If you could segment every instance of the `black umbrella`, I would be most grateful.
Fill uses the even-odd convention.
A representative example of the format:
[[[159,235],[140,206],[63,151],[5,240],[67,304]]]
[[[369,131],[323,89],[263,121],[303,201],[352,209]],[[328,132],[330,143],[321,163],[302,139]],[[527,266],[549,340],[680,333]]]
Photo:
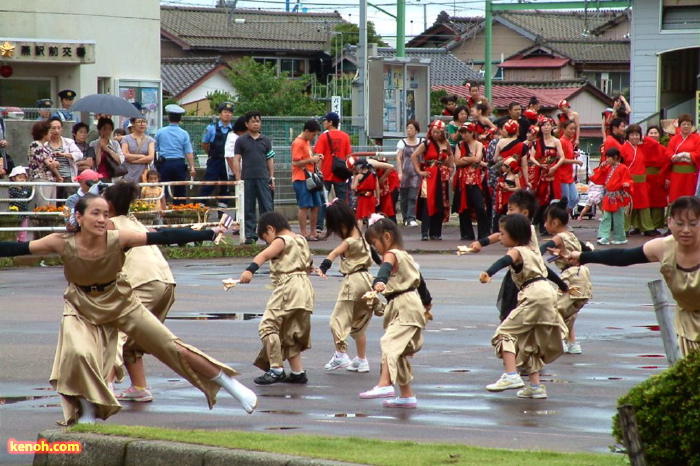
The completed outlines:
[[[92,94],[84,97],[75,102],[70,109],[71,111],[82,112],[88,112],[136,118],[143,117],[142,113],[134,107],[134,105],[122,97],[108,94]]]

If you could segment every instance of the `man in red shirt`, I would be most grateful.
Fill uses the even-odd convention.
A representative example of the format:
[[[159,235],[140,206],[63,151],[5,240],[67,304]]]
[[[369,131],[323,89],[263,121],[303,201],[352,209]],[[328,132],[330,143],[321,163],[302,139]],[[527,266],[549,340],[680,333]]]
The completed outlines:
[[[350,137],[348,134],[338,129],[340,117],[336,112],[330,112],[323,118],[323,126],[326,131],[319,136],[313,152],[324,156],[321,166],[325,190],[330,199],[330,192],[332,187],[334,193],[332,197],[348,201],[348,192],[346,180],[339,178],[332,171],[333,158],[339,158],[344,161],[352,152]],[[317,231],[322,231],[325,218],[325,205],[322,205],[318,218],[317,227]]]
[[[301,134],[296,138],[291,147],[292,159],[292,181],[298,206],[298,217],[301,234],[311,241],[318,241],[318,235],[315,230],[319,208],[322,204],[320,191],[311,192],[307,189],[305,170],[312,173],[316,168],[316,164],[322,161],[323,155],[312,154],[311,142],[322,129],[316,119],[307,121]],[[306,224],[308,218],[310,231],[307,233]]]

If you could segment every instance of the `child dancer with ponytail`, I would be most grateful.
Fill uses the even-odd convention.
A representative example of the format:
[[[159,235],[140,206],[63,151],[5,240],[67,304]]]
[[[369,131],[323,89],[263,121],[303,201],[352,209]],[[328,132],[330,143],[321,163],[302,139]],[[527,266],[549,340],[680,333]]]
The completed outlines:
[[[383,306],[377,297],[371,300],[364,299],[363,295],[372,289],[372,277],[368,270],[373,260],[372,251],[358,228],[353,209],[344,201],[336,199],[327,206],[326,213],[327,235],[334,234],[342,239],[342,243],[332,251],[321,264],[318,270],[319,275],[325,279],[335,257],[341,257],[340,272],[344,276],[336,304],[330,319],[330,325],[336,350],[332,358],[325,366],[327,372],[342,368],[355,372],[369,372],[369,365],[366,356],[366,330],[369,324],[373,311],[379,315],[383,312]],[[355,339],[357,355],[352,361],[347,354],[347,337]],[[380,263],[381,258],[377,257]]]
[[[360,398],[367,399],[395,397],[394,384],[399,384],[400,396],[383,402],[384,407],[403,408],[416,408],[417,401],[411,387],[412,373],[409,359],[421,349],[423,341],[422,331],[427,320],[431,318],[429,311],[432,306],[432,299],[418,268],[412,257],[404,250],[401,234],[396,224],[384,217],[371,223],[365,234],[366,239],[384,258],[379,272],[373,283],[373,289],[380,293],[384,293],[387,300],[384,317],[385,335],[381,338],[382,364],[379,383],[374,388],[360,394]]]

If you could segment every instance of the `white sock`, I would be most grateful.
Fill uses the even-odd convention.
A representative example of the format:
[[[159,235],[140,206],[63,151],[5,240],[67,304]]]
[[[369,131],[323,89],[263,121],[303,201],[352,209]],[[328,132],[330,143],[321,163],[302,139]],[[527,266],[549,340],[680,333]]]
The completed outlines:
[[[343,353],[336,351],[334,357],[337,359],[343,359],[346,354],[347,353]]]
[[[270,370],[272,372],[276,375],[281,375],[284,371],[284,369],[282,368],[275,367],[271,367]]]
[[[238,401],[249,414],[253,412],[257,406],[257,397],[254,392],[246,387],[236,380],[230,377],[221,370],[218,375],[211,380],[219,385]]]
[[[78,424],[95,424],[96,420],[96,417],[94,404],[84,398],[80,397],[79,400],[81,408],[81,414],[78,420]]]

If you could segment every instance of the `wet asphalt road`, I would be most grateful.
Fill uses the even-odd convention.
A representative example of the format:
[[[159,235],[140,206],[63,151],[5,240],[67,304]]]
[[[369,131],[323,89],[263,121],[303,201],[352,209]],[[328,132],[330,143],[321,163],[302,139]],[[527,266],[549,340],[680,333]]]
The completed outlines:
[[[418,410],[383,409],[380,400],[360,400],[357,394],[377,384],[380,353],[381,319],[374,318],[367,333],[371,373],[357,374],[341,370],[327,374],[323,368],[333,351],[328,322],[341,279],[335,264],[327,281],[313,276],[317,306],[312,319],[313,348],[304,353],[303,361],[310,380],[307,386],[281,384],[268,387],[255,387],[251,380],[261,373],[251,364],[259,349],[258,318],[269,295],[267,265],[251,284],[225,292],[220,279],[238,276],[250,260],[246,259],[171,261],[177,283],[177,300],[166,323],[177,336],[241,371],[240,381],[252,387],[260,398],[258,411],[247,416],[223,390],[216,408],[208,410],[203,396],[154,358],[146,357],[146,366],[155,401],[151,403],[125,403],[123,410],[105,422],[115,424],[165,426],[174,428],[299,433],[458,443],[490,447],[571,451],[606,452],[613,442],[610,431],[617,398],[634,385],[667,367],[659,334],[649,328],[656,323],[646,282],[659,277],[657,265],[646,265],[623,269],[592,266],[594,298],[579,315],[577,329],[584,354],[563,356],[545,369],[548,400],[521,400],[511,391],[490,394],[483,386],[498,379],[503,370],[489,343],[498,322],[495,300],[503,273],[499,273],[489,285],[478,284],[478,274],[504,251],[494,245],[483,254],[458,257],[445,254],[422,254],[416,256],[434,298],[434,320],[426,327],[424,348],[413,360]],[[31,440],[62,417],[57,395],[48,388],[65,285],[61,268],[21,268],[0,271],[0,426],[1,437],[0,464],[32,462],[30,458],[7,455],[5,447],[7,439]],[[409,237],[408,248],[449,249],[462,242],[452,241],[422,243]],[[229,314],[228,319],[191,320],[202,315]],[[581,229],[580,234],[587,240],[595,231]]]

